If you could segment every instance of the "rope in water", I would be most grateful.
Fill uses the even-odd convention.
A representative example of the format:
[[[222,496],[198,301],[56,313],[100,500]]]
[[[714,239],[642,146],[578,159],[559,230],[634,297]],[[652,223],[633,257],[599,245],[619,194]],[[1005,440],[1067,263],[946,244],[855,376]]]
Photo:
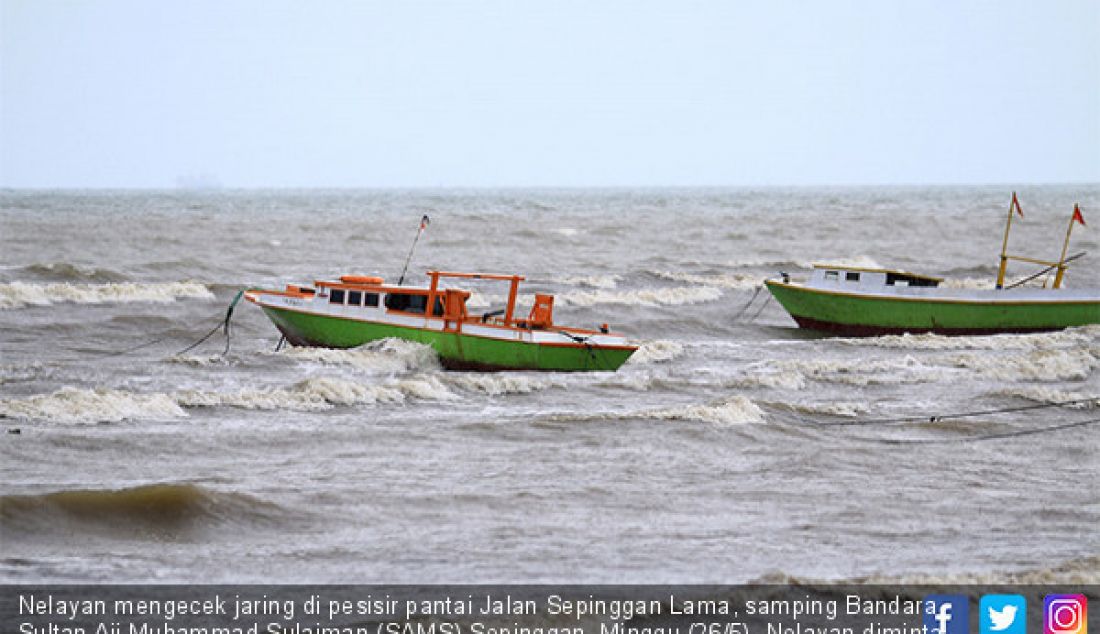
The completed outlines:
[[[892,418],[846,421],[816,422],[815,424],[821,426],[859,426],[880,424],[884,425],[911,422],[928,422],[932,423],[947,420],[1005,413],[1009,413],[1057,407],[1062,407],[1097,401],[1100,401],[1100,397],[1093,397],[1059,402],[1052,402],[1023,406],[937,415],[925,416],[911,416]]]
[[[907,422],[933,423],[942,421],[1005,413],[1010,413],[1076,405],[1095,402],[1100,403],[1100,396],[1056,402],[1049,402],[1032,405],[927,416],[913,416],[883,419],[827,422],[795,417],[800,422],[813,427],[862,426],[879,424],[886,425]],[[1100,418],[1057,424],[1044,427],[971,436],[961,438],[929,439],[874,438],[855,436],[846,438],[859,441],[893,445],[943,444],[973,442],[1020,437],[1054,432],[1100,424]]]
[[[218,313],[197,323],[203,323],[217,317],[218,321],[216,326],[193,343],[175,354],[180,355],[187,353],[203,343],[220,330],[225,331],[226,343],[222,356],[227,355],[230,347],[230,321],[236,306],[243,295],[243,290],[238,292],[229,305],[224,316]],[[171,332],[176,329],[171,329],[162,332],[160,336],[140,344],[119,350],[109,351],[104,351],[96,353],[106,357],[120,356],[143,349],[172,338]],[[193,328],[196,324],[188,328]]]

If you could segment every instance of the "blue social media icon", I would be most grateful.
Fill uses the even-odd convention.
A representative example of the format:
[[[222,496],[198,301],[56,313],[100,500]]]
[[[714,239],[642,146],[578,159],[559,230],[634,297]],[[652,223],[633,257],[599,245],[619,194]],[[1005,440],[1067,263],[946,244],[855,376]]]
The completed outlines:
[[[923,622],[926,634],[969,634],[969,598],[964,595],[927,595],[924,600]]]
[[[1027,603],[1024,596],[1013,594],[998,594],[994,595],[985,595],[980,599],[979,612],[980,634],[1026,634],[1026,621]]]

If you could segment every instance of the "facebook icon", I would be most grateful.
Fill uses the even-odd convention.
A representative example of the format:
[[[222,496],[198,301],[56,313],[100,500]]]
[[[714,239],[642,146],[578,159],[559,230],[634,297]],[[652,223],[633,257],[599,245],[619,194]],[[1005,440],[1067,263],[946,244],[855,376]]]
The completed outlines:
[[[924,600],[923,621],[925,634],[968,634],[969,628],[969,598],[964,595],[927,595]]]

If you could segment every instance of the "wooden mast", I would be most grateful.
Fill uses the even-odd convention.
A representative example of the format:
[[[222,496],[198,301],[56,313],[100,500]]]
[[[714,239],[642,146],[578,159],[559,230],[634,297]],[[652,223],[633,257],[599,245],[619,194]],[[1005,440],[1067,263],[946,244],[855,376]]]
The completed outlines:
[[[1008,257],[1007,252],[1007,247],[1014,209],[1023,216],[1022,210],[1019,205],[1016,192],[1013,192],[1011,202],[1008,211],[1006,226],[1000,259],[999,270],[995,289],[1002,289],[1004,284],[1004,280],[1006,273]]]

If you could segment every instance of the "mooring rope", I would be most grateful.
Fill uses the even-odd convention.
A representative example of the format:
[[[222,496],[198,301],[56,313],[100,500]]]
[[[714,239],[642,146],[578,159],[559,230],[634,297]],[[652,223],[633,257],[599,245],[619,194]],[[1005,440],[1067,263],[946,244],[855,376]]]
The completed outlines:
[[[1100,418],[1055,425],[1046,427],[991,434],[961,438],[937,439],[884,439],[860,438],[860,440],[896,445],[919,444],[943,444],[981,441],[1010,438],[1055,432],[1063,430],[1100,424]]]
[[[753,303],[756,299],[764,287],[763,283],[755,288],[751,297],[747,303],[738,311],[732,317],[731,321],[737,321]]]
[[[881,419],[827,422],[810,419],[795,415],[793,418],[807,427],[865,426],[878,424],[885,425],[907,422],[933,423],[950,420],[996,414],[1038,410],[1047,408],[1062,407],[1091,402],[1100,402],[1100,395],[1091,398],[1075,399],[1066,401],[1042,403],[1033,405],[925,416],[915,416]],[[844,439],[866,442],[895,445],[918,444],[946,444],[1001,439],[1048,433],[1100,424],[1100,418],[1089,420],[1055,424],[1046,427],[955,438],[927,439],[874,438],[862,436],[845,436]]]
[[[230,320],[237,304],[243,295],[244,290],[240,290],[229,305],[224,316],[218,313],[186,327],[189,331],[200,323],[206,323],[211,319],[218,318],[218,323],[214,328],[192,344],[175,354],[177,356],[188,352],[207,340],[219,330],[224,330],[226,337],[226,346],[221,356],[228,354],[230,342]],[[91,353],[106,357],[122,356],[143,349],[172,338],[172,333],[178,328],[172,328],[161,332],[156,338],[121,350],[99,351]]]
[[[947,420],[1005,413],[1009,413],[1057,407],[1063,407],[1095,401],[1100,401],[1100,397],[1093,397],[1059,402],[1049,402],[1024,406],[936,415],[909,416],[905,417],[848,421],[813,422],[818,426],[848,426],[885,425],[909,422],[924,422],[933,423]]]
[[[772,298],[773,297],[769,294],[761,306],[746,323],[752,324],[755,320],[763,311],[769,304]]]

